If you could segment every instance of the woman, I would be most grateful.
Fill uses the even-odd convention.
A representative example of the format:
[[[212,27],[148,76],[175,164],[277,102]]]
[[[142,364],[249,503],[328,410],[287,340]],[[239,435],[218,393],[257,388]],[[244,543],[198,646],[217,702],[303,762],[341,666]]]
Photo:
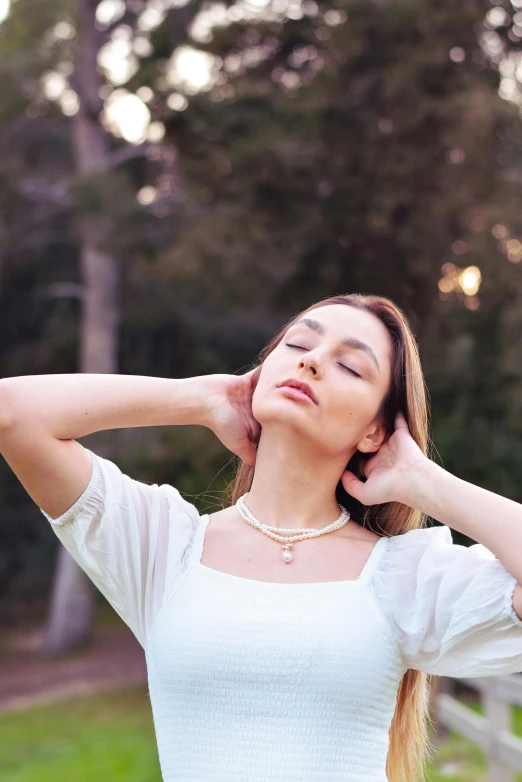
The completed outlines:
[[[427,457],[427,409],[425,389],[415,341],[400,310],[388,298],[348,295],[330,297],[304,310],[280,330],[247,374],[173,379],[112,375],[64,375],[8,378],[0,381],[1,452],[53,527],[57,536],[134,632],[145,650],[161,769],[166,782],[290,782],[415,782],[429,747],[426,726],[429,675],[482,676],[522,671],[522,625],[518,582],[522,580],[522,508],[518,504],[449,475]],[[151,486],[124,475],[115,464],[82,447],[75,439],[106,428],[197,423],[209,427],[242,462],[231,490],[231,505],[204,516],[171,485]],[[452,544],[450,526],[480,542],[470,548]],[[425,513],[444,525],[425,528]]]

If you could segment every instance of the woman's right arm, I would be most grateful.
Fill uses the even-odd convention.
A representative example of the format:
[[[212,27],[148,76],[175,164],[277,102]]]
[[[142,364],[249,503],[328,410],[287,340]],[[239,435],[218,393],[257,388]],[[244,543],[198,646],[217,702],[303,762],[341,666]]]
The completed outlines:
[[[36,504],[53,518],[60,516],[80,497],[89,483],[92,467],[89,453],[76,439],[101,430],[130,427],[199,424],[211,427],[213,406],[219,397],[218,376],[212,375],[178,379],[112,374],[56,374],[13,377],[0,379],[0,452]]]

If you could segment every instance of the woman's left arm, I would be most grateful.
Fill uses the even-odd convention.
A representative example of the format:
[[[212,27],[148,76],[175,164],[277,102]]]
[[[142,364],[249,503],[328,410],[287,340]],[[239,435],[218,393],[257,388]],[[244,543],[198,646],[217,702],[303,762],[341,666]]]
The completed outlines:
[[[398,414],[393,435],[380,448],[366,464],[365,470],[366,482],[359,481],[351,472],[343,472],[342,481],[347,492],[366,505],[397,501],[414,508],[482,544],[491,551],[518,582],[513,598],[513,606],[518,616],[522,618],[522,505],[514,501],[465,481],[448,472],[424,455],[411,436],[405,418]]]
[[[519,585],[516,590],[521,591],[522,575],[522,505],[516,502],[458,478],[427,458],[426,463],[410,474],[404,494],[400,501],[428,515],[446,525],[482,544],[489,549],[513,576],[517,578]],[[520,609],[519,616],[522,612],[522,599]]]

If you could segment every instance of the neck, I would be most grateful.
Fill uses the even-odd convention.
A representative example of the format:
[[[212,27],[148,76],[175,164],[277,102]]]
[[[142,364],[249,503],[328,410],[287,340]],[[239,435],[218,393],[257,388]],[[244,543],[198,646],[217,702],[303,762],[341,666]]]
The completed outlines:
[[[321,452],[307,444],[273,438],[264,429],[259,442],[252,485],[245,501],[247,508],[259,522],[275,527],[292,529],[305,528],[324,528],[339,518],[341,512],[335,496],[336,487],[347,463],[346,454],[335,456]]]

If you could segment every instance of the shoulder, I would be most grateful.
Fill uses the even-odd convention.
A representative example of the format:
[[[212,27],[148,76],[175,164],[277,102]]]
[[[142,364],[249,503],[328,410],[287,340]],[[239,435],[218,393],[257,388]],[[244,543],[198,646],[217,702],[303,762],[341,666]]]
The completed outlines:
[[[469,546],[454,543],[450,528],[443,524],[430,527],[413,529],[403,534],[387,538],[376,568],[373,581],[375,590],[382,593],[412,588],[419,594],[424,591],[435,592],[439,587],[446,592],[457,592],[461,589],[480,573],[481,578],[495,577],[497,570],[503,568],[492,552],[482,544],[476,543]]]
[[[397,560],[409,558],[412,564],[418,564],[421,559],[426,565],[430,563],[437,566],[456,564],[465,562],[476,563],[498,561],[493,553],[481,543],[475,543],[468,546],[453,542],[451,530],[447,525],[435,525],[430,527],[412,529],[405,533],[387,538],[385,560]]]
[[[466,547],[454,545],[450,528],[444,525],[435,526],[412,529],[402,534],[387,537],[383,540],[381,553],[374,574],[374,581],[384,586],[383,581],[390,587],[394,579],[402,582],[405,576],[415,579],[417,572],[421,569],[426,572],[436,566],[448,561],[460,550],[466,551]]]
[[[127,474],[114,462],[108,459],[92,453],[93,465],[93,481],[96,475],[101,475],[109,500],[117,498],[122,494],[128,494],[141,503],[146,502],[148,510],[158,511],[163,501],[170,506],[175,513],[183,512],[195,520],[200,519],[200,514],[196,506],[184,497],[178,488],[169,483],[159,484],[142,479],[133,478]]]
[[[450,528],[444,525],[435,525],[430,527],[415,528],[401,534],[389,537],[387,541],[387,549],[391,551],[418,550],[432,549],[439,547],[443,548],[449,545],[454,545]]]
[[[374,544],[382,537],[375,532],[350,519],[344,527],[337,531],[336,536],[340,538],[345,538],[363,543],[367,543],[371,545]]]

